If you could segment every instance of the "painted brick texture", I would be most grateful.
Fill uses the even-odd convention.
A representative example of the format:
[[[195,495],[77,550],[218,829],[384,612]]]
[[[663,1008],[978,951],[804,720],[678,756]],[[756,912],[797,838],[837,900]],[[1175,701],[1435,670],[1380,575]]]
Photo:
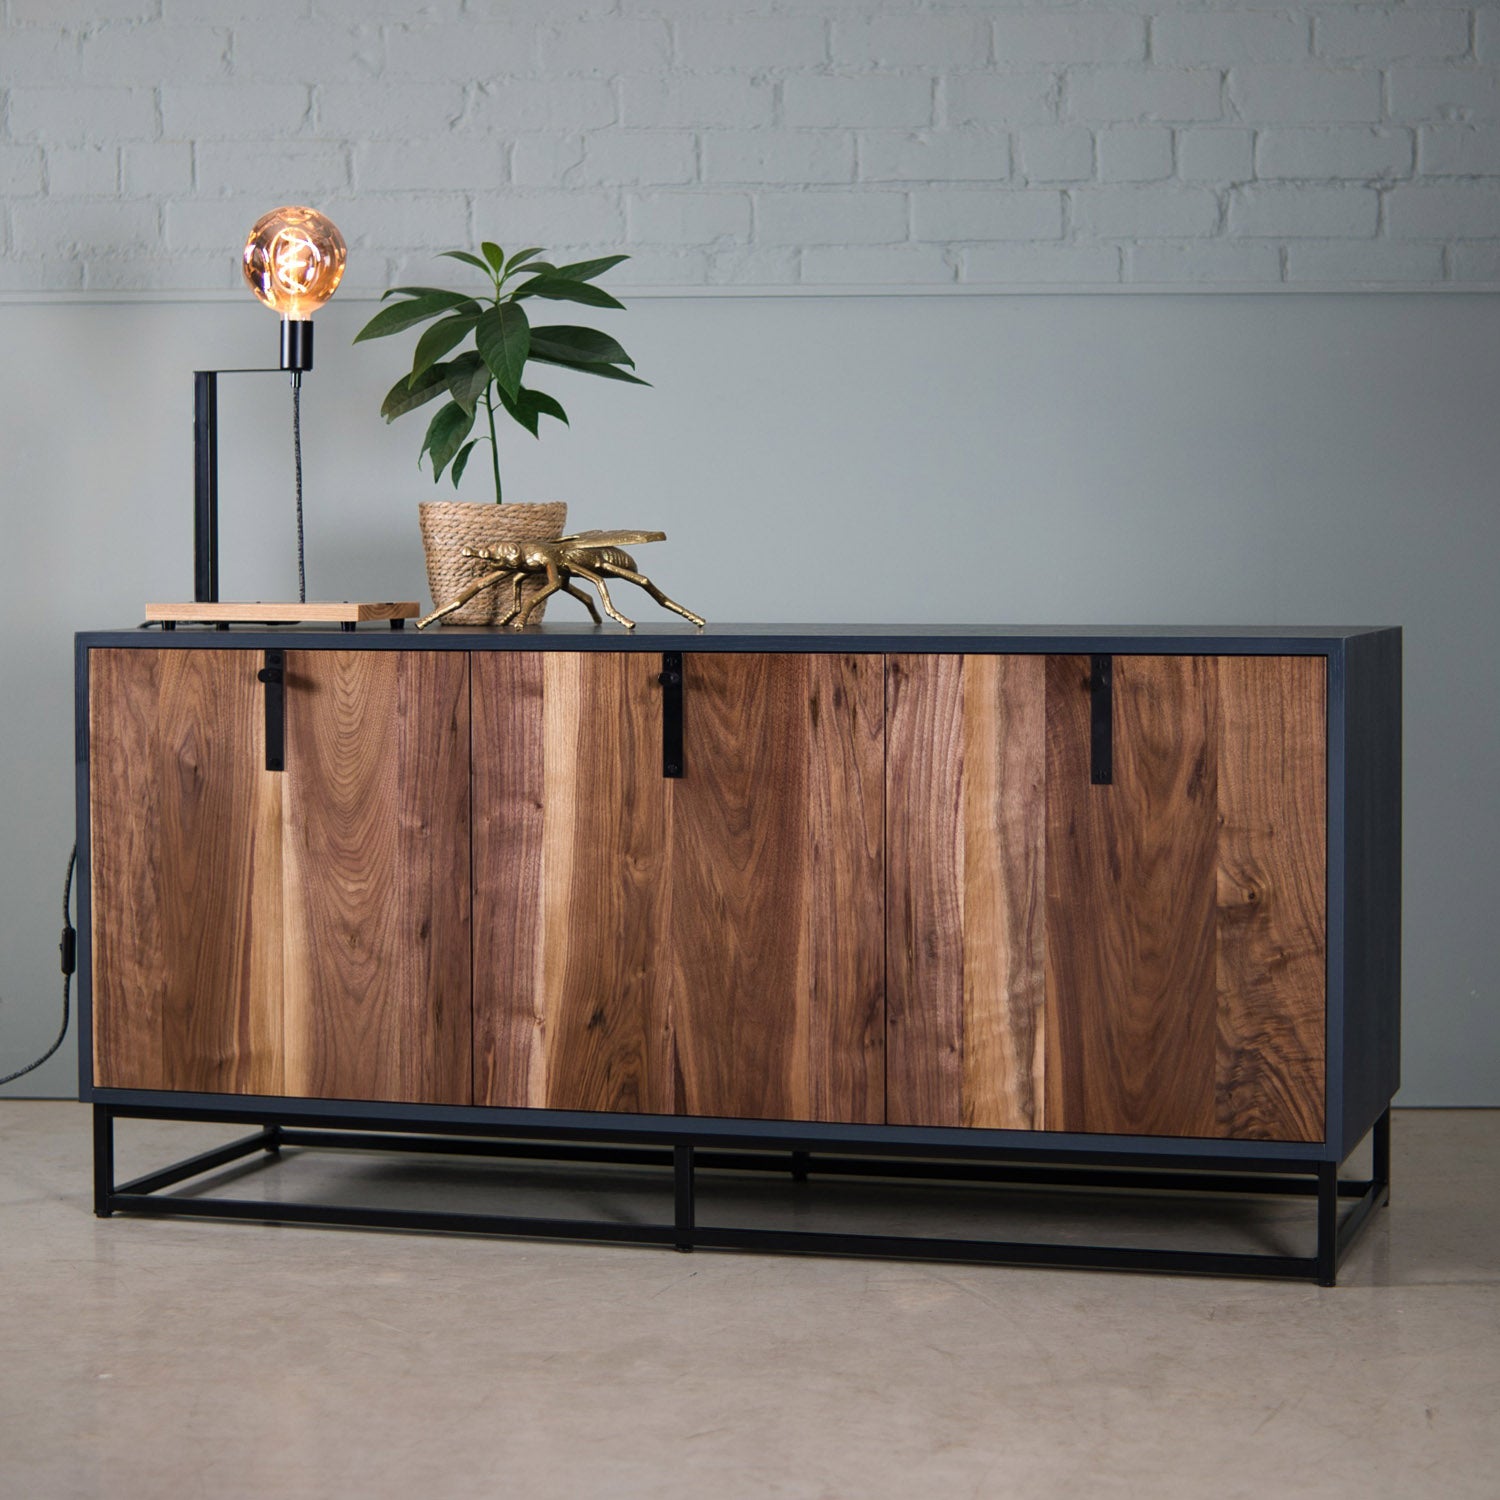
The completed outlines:
[[[1244,0],[426,0],[420,5],[347,0],[0,0],[0,289],[194,289],[235,286],[238,240],[259,212],[279,201],[308,201],[334,215],[351,240],[350,286],[369,291],[404,277],[439,249],[488,237],[584,255],[630,250],[617,285],[1388,285],[1493,285],[1500,267],[1500,22],[1496,0]]]

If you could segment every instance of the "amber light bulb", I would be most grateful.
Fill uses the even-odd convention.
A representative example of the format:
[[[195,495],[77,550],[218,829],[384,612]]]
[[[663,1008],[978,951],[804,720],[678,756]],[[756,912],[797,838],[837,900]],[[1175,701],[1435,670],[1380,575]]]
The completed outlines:
[[[251,229],[244,248],[242,267],[245,278],[258,300],[282,316],[281,367],[297,374],[312,367],[312,314],[329,300],[341,281],[347,257],[346,242],[337,227],[325,215],[305,206],[284,206],[264,214]]]

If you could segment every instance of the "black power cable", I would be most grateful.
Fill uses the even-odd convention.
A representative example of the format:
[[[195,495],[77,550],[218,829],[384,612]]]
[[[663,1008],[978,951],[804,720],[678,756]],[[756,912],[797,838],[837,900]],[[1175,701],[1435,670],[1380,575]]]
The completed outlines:
[[[301,439],[300,396],[300,372],[293,374],[292,389],[293,437],[296,501],[296,523],[299,593],[299,602],[306,603],[303,509],[303,481]]]
[[[14,1072],[0,1078],[0,1087],[37,1069],[58,1051],[66,1035],[69,1023],[71,978],[76,968],[76,933],[71,923],[70,912],[71,891],[78,849],[75,843],[68,862],[63,893],[63,911],[64,925],[59,949],[64,980],[62,1022],[58,1036],[46,1052],[32,1062]]]

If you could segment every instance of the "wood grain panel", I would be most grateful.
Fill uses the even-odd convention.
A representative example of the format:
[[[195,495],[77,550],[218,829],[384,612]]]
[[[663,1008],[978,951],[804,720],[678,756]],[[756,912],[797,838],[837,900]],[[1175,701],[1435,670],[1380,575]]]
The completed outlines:
[[[650,653],[488,652],[473,655],[474,1005],[470,1004],[470,663],[462,652],[289,652],[286,774],[265,773],[260,652],[138,649],[90,653],[94,1068],[101,1086],[777,1118],[1284,1140],[1323,1139],[1326,958],[1326,670],[1322,657],[1116,657],[1113,786],[1090,785],[1088,658],[688,654],[685,686],[686,777],[662,778],[659,658]]]
[[[476,1104],[543,1107],[547,1104],[546,1018],[540,969],[543,821],[546,787],[543,754],[544,655],[538,652],[495,652],[471,653],[472,744],[472,866],[474,1098]]]
[[[892,1124],[960,1125],[963,1113],[964,956],[963,857],[964,659],[960,656],[894,656],[887,657],[887,1119]]]
[[[879,657],[694,653],[684,657],[685,777],[671,784],[672,1014],[682,1112],[743,1117],[873,1122],[883,1120],[883,692]]]
[[[1045,658],[1021,656],[891,656],[887,665],[888,1120],[892,1123],[1027,1129],[1043,1126]]]
[[[808,995],[812,1119],[877,1123],[885,1120],[885,835],[884,774],[885,741],[883,657],[867,655],[816,655],[808,658],[808,819],[803,835],[809,869],[804,910],[803,981]]]
[[[669,1012],[667,783],[661,774],[660,658],[634,653],[495,653],[475,653],[474,858],[476,957],[475,1055],[477,1103],[569,1109],[671,1113],[676,1099]]]
[[[484,1103],[592,1110],[851,1120],[883,1119],[882,690],[878,658],[687,654],[685,661],[685,777],[662,777],[660,658],[652,653],[548,653],[526,661],[475,655],[476,941],[476,1098]]]
[[[1217,1133],[1239,1139],[1320,1141],[1324,1134],[1326,951],[1326,669],[1323,657],[1217,658],[1221,733],[1218,774],[1217,961],[1218,992]]]
[[[469,701],[467,657],[457,652],[290,652],[287,656],[284,881],[286,896],[285,1017],[287,1093],[321,1097],[467,1104],[471,1098],[469,883]]]
[[[278,1094],[283,1086],[280,846],[281,777],[264,771],[263,722],[256,655],[235,650],[96,650],[90,653],[90,834],[95,1084],[105,1087]]]
[[[1113,677],[1114,780],[1111,786],[1090,783],[1090,664],[1087,656],[1050,657],[1047,672],[1047,976],[1046,1076],[1048,1129],[1129,1134],[1204,1136],[1215,1134],[1217,785],[1218,695],[1214,659],[1188,656],[1115,657]]]

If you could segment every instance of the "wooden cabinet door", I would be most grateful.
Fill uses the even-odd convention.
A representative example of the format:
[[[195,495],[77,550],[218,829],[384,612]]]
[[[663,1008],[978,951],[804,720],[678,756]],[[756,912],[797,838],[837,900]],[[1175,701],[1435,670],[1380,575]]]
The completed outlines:
[[[684,653],[684,775],[663,776],[661,657],[655,653],[495,653],[475,656],[475,1102],[568,1109],[861,1122],[883,1120],[882,682],[878,656]]]
[[[893,657],[888,671],[890,988],[888,1097],[892,1122],[1236,1139],[1322,1140],[1324,1079],[1326,800],[1325,662],[1319,657],[1115,656],[1112,665],[1112,781],[1092,783],[1091,661],[1088,657]]]
[[[894,655],[887,659],[887,976],[888,1120],[894,1124],[1030,1129],[1043,1125],[1044,998],[1045,657]]]
[[[1047,1127],[1055,1130],[1248,1139],[1321,1140],[1324,1102],[1326,793],[1325,664],[1320,657],[1137,656],[1113,659],[1113,780],[1097,787],[1090,780],[1090,663],[1087,657],[1053,657],[1047,665]]]
[[[93,651],[90,660],[90,814],[95,1082],[106,1087],[448,1103],[470,1102],[468,690],[466,657],[448,652],[316,651],[285,654],[285,772],[266,771],[261,651],[139,648]]]
[[[671,783],[670,873],[674,1035],[682,1109],[689,1113],[846,1122],[883,1122],[883,750],[882,661],[877,655],[684,655],[685,776]]]

